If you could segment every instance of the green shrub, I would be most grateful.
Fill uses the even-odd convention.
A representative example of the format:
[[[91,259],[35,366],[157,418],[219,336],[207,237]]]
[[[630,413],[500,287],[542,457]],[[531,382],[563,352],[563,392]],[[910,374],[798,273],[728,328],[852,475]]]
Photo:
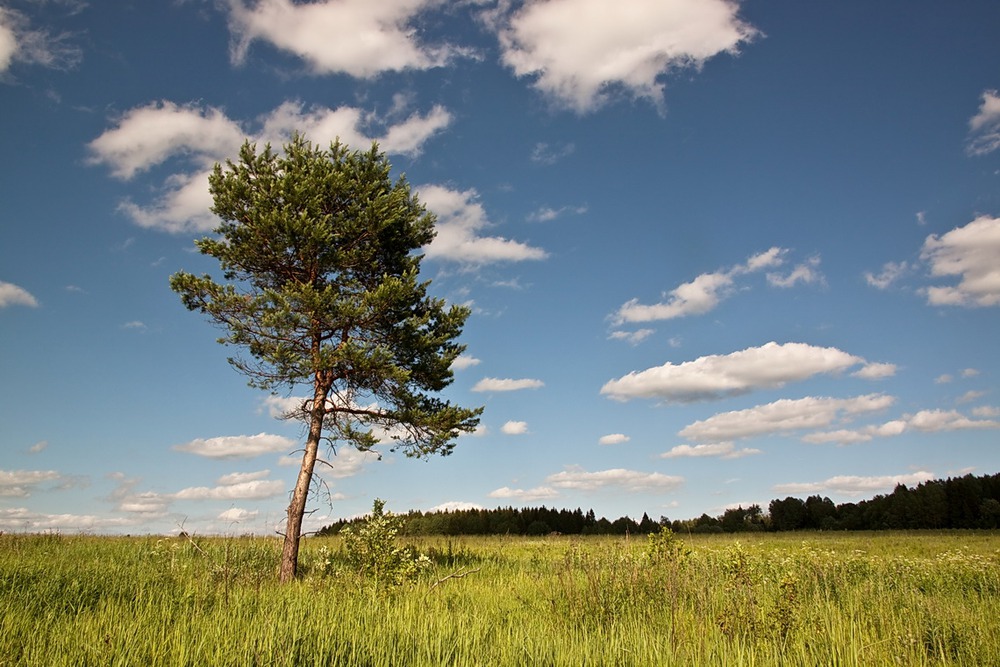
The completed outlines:
[[[402,519],[384,509],[385,501],[375,498],[371,516],[358,527],[348,526],[341,530],[346,557],[353,573],[360,578],[371,583],[377,591],[415,581],[420,572],[430,567],[432,563],[426,555],[420,554],[412,545],[396,546],[396,538],[402,528]],[[329,569],[330,560],[324,561]]]

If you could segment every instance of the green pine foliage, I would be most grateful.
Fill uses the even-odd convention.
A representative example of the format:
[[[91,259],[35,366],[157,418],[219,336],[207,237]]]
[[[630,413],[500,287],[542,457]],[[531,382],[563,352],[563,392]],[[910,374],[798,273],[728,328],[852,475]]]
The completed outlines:
[[[239,350],[229,361],[257,387],[274,391],[307,384],[311,398],[293,415],[308,421],[315,408],[315,389],[322,389],[323,428],[332,442],[370,449],[387,435],[410,456],[449,453],[458,434],[475,429],[481,410],[460,408],[433,396],[452,382],[451,364],[465,348],[456,342],[470,310],[428,295],[429,281],[419,281],[420,249],[434,238],[434,219],[412,194],[404,177],[392,181],[389,160],[374,146],[367,152],[351,151],[337,142],[324,151],[297,134],[280,154],[245,143],[236,162],[216,166],[210,178],[214,212],[222,220],[214,235],[195,242],[200,252],[218,260],[224,280],[182,271],[171,277],[171,285],[189,309],[202,312],[226,332],[219,342]]]

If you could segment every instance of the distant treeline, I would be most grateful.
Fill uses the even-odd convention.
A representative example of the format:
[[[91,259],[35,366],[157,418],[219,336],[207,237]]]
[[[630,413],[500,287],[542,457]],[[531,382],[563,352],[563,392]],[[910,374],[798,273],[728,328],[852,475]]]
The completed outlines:
[[[613,520],[596,517],[594,511],[536,508],[471,509],[427,512],[412,511],[404,515],[404,535],[544,535],[554,533],[573,535],[614,535],[650,533],[665,525],[680,533],[703,533],[813,530],[981,529],[1000,528],[1000,474],[977,477],[969,476],[924,482],[911,489],[900,483],[892,493],[854,503],[834,504],[829,498],[813,495],[804,500],[792,497],[771,500],[766,513],[759,505],[729,509],[719,516],[702,515],[696,519],[672,520],[662,515],[656,522],[646,514],[638,521],[626,516]],[[320,530],[319,535],[334,534],[358,520],[341,520]]]

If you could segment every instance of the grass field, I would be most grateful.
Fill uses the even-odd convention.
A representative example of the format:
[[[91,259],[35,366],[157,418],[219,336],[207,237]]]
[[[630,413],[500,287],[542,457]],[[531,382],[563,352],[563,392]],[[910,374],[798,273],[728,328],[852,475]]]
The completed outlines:
[[[431,560],[412,581],[393,587],[356,574],[348,564],[340,538],[306,539],[303,546],[301,581],[285,587],[275,584],[279,542],[261,538],[127,538],[45,535],[0,535],[0,665],[696,665],[1000,665],[1000,534],[987,532],[941,533],[809,533],[659,538],[426,538],[411,543]]]

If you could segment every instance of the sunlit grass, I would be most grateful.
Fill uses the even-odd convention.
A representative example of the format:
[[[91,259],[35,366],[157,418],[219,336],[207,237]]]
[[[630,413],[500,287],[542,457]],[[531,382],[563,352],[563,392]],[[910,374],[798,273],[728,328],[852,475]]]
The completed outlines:
[[[302,553],[303,578],[289,587],[275,583],[280,544],[271,538],[124,538],[42,535],[0,535],[0,665],[883,665],[992,665],[1000,650],[1000,534],[985,532],[943,533],[821,533],[738,536],[681,536],[683,549],[652,551],[646,538],[423,538],[412,541],[417,550],[430,556],[433,566],[421,572],[415,583],[389,589],[374,587],[351,571],[338,538],[306,539]]]

